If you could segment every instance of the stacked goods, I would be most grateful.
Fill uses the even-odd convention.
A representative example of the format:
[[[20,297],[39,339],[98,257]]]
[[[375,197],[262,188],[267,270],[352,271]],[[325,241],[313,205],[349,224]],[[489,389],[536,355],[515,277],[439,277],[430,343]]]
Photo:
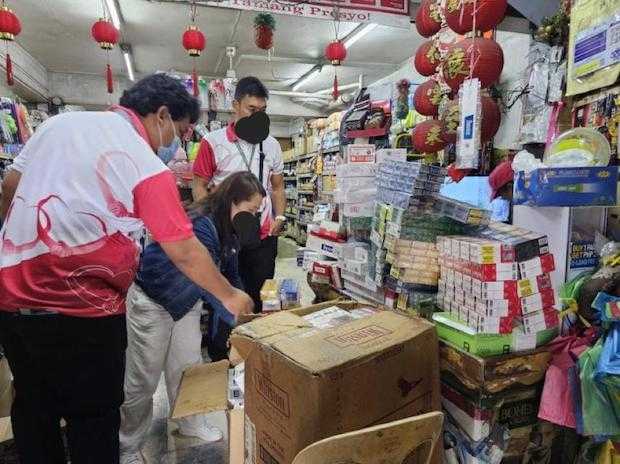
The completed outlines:
[[[300,292],[299,283],[292,279],[268,279],[264,284],[261,290],[260,294],[264,312],[276,311],[295,308],[300,306]]]
[[[464,202],[444,197],[439,195],[435,203],[435,212],[459,222],[465,224],[477,226],[482,225],[488,225],[490,221],[490,211],[472,205]]]
[[[373,279],[369,277],[369,270],[370,266],[374,261],[370,259],[371,245],[360,242],[352,242],[346,244],[343,248],[342,260],[340,262],[340,274],[344,291],[349,296],[358,299],[369,301],[376,303],[383,304],[385,300],[384,294],[382,288]]]
[[[378,201],[401,208],[406,208],[417,205],[419,199],[436,195],[443,184],[447,170],[443,168],[424,164],[417,162],[406,162],[390,160],[380,164],[377,180],[377,197]]]
[[[460,236],[448,236],[437,239],[440,257],[441,278],[439,282],[438,306],[460,320],[478,333],[511,334],[516,326],[523,332],[530,335],[557,327],[558,315],[554,308],[555,298],[549,274],[555,269],[553,255],[548,252],[547,238],[515,227],[502,224],[494,224],[482,233],[483,238]]]

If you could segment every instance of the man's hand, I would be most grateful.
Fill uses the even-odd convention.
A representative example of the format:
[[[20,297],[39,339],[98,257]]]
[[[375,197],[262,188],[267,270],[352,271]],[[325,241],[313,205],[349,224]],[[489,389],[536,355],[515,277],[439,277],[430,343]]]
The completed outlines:
[[[249,314],[253,312],[254,304],[252,299],[244,292],[238,289],[234,288],[233,293],[232,291],[231,296],[221,300],[222,303],[227,310],[234,315],[236,320],[241,314]]]
[[[271,225],[270,231],[270,235],[273,236],[278,236],[283,232],[283,228],[285,223],[280,219],[275,219]]]

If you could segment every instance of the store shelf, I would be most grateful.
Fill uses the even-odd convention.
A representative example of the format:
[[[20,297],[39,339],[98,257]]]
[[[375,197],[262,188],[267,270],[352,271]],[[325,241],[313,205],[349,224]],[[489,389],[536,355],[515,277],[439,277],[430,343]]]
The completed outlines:
[[[297,174],[297,178],[310,178],[316,175],[312,172],[309,173],[301,173]]]
[[[298,206],[299,211],[300,210],[307,211],[314,211],[314,207],[304,206]]]
[[[298,196],[297,194],[293,195],[286,195],[286,199],[289,200],[297,200]]]
[[[295,214],[289,213],[285,213],[284,216],[288,218],[295,219],[297,219],[297,215]]]
[[[315,152],[312,153],[304,155],[301,155],[295,158],[296,161],[301,161],[315,157],[317,153]]]
[[[380,137],[386,135],[387,131],[387,126],[382,128],[371,129],[355,130],[351,130],[347,131],[347,138],[361,138]]]
[[[310,195],[314,194],[314,190],[298,190],[298,194],[303,195]]]
[[[285,179],[283,180],[288,181],[295,181],[297,180],[297,176],[287,176],[283,178]]]
[[[0,153],[0,159],[7,160],[14,160],[15,157],[16,156],[5,153]]]
[[[338,145],[336,146],[330,147],[322,150],[322,153],[325,154],[332,153],[336,153],[340,151],[340,146]]]

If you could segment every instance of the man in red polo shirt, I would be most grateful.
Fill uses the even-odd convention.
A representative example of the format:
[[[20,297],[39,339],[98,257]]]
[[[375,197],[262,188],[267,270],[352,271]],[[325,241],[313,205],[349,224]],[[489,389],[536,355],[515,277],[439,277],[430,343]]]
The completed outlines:
[[[173,175],[166,166],[178,148],[178,134],[183,134],[199,117],[199,105],[178,80],[160,73],[145,78],[123,94],[121,106],[105,112],[75,112],[55,116],[41,125],[22,150],[3,186],[4,223],[0,233],[0,339],[14,376],[15,398],[12,411],[13,428],[21,464],[65,463],[65,455],[59,420],[65,419],[72,463],[111,464],[119,463],[119,408],[122,404],[126,346],[125,297],[137,269],[139,250],[137,242],[145,226],[178,268],[200,286],[216,296],[232,314],[250,312],[253,304],[247,295],[231,286],[216,268],[207,249],[195,238],[191,223],[182,208]]]
[[[202,141],[193,169],[194,173],[193,190],[195,201],[208,196],[209,188],[216,188],[226,177],[238,171],[247,170],[255,174],[262,182],[268,194],[263,204],[260,221],[260,244],[242,247],[239,259],[239,268],[245,291],[254,299],[256,313],[261,311],[260,291],[265,280],[273,278],[277,251],[277,237],[281,232],[286,220],[284,213],[286,205],[284,186],[282,152],[278,141],[269,134],[269,120],[265,113],[267,105],[268,91],[256,77],[244,77],[238,83],[235,91],[234,108],[234,121],[225,128],[209,133]]]

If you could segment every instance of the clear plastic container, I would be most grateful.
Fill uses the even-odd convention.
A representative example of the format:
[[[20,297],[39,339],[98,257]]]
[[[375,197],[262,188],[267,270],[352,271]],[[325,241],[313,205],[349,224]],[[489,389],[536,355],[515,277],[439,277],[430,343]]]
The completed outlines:
[[[544,164],[548,167],[574,167],[607,166],[610,160],[611,150],[608,140],[599,132],[593,129],[585,128],[575,128],[562,134],[549,146],[544,155]]]

